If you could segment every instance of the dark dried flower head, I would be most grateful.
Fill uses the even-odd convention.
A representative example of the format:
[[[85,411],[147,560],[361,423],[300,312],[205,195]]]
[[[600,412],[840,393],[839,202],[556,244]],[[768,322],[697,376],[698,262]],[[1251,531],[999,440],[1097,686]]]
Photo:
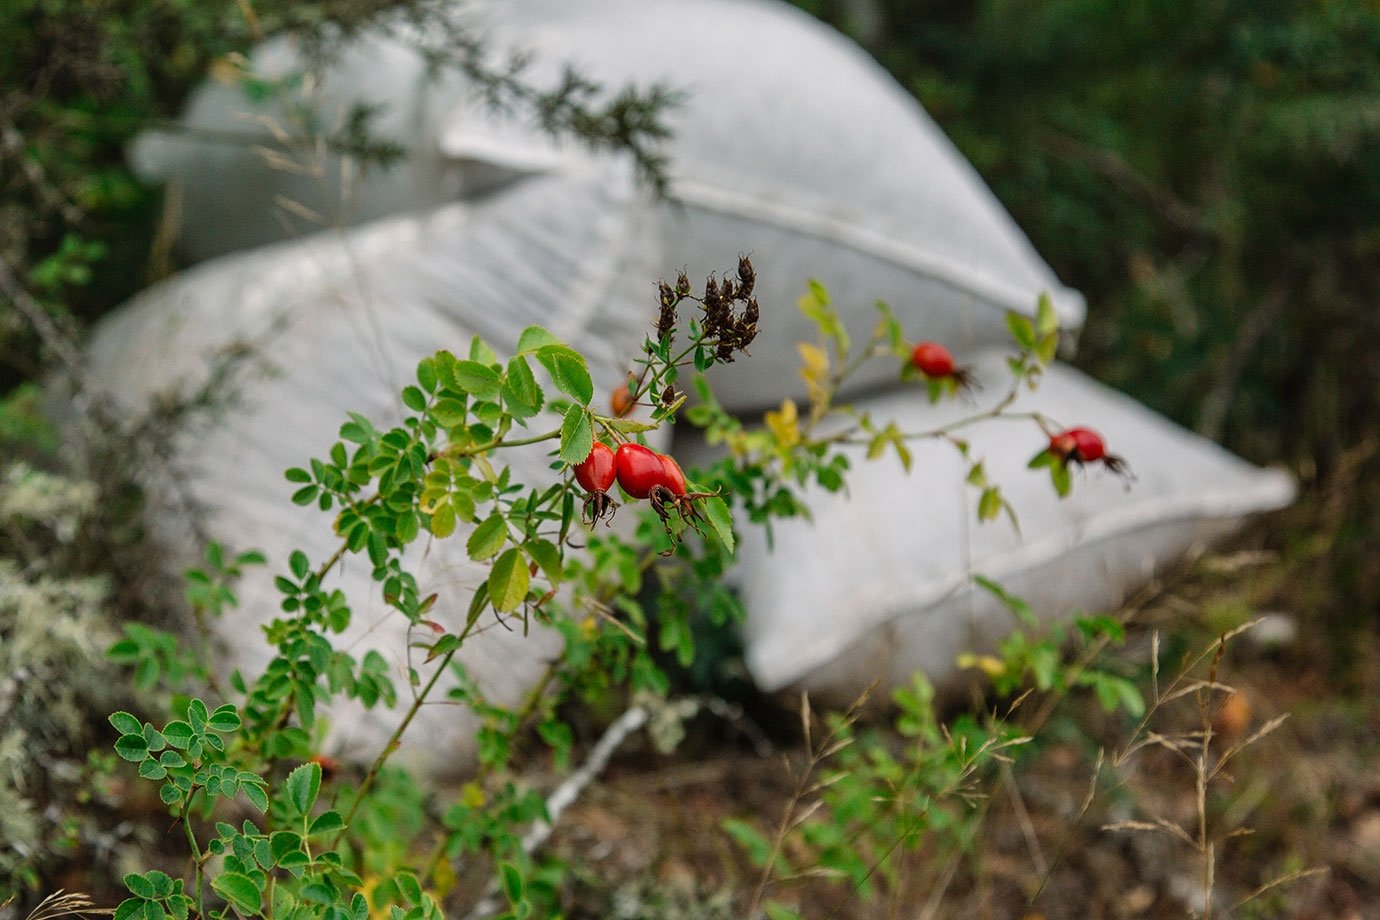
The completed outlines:
[[[752,295],[755,284],[755,269],[747,255],[740,255],[738,267],[739,291],[740,297],[745,298]]]

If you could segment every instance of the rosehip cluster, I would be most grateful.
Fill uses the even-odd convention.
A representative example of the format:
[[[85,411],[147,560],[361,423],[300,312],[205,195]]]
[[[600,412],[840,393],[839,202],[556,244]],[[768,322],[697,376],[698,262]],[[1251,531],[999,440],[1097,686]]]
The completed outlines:
[[[942,380],[949,379],[962,388],[971,388],[973,382],[970,368],[957,366],[951,352],[944,346],[935,342],[925,341],[916,345],[912,351],[911,358],[911,365],[930,380]]]
[[[589,494],[584,506],[584,520],[591,526],[612,514],[617,505],[608,494],[615,480],[629,497],[639,500],[647,498],[663,523],[667,523],[672,512],[678,513],[682,519],[694,526],[700,517],[692,501],[708,493],[690,493],[685,476],[679,465],[672,457],[658,453],[643,445],[631,442],[620,445],[616,452],[603,442],[596,442],[586,460],[574,468],[576,480]]]
[[[1108,453],[1103,438],[1094,430],[1084,427],[1074,427],[1057,432],[1050,436],[1048,450],[1062,464],[1074,463],[1084,465],[1099,462],[1114,473],[1121,475],[1129,475],[1129,468],[1125,460],[1119,456]]]

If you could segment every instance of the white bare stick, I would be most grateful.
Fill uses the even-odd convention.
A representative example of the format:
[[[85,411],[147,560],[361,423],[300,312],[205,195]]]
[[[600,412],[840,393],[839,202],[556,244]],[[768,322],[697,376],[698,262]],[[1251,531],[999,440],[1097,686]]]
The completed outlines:
[[[592,749],[584,763],[553,791],[546,801],[548,820],[535,822],[522,839],[521,845],[524,853],[530,855],[546,843],[562,813],[573,803],[590,783],[603,771],[611,757],[628,737],[646,724],[650,716],[650,710],[644,705],[634,705],[613,722]],[[467,916],[467,920],[480,920],[494,915],[500,908],[498,879],[494,878],[488,885],[482,898]]]

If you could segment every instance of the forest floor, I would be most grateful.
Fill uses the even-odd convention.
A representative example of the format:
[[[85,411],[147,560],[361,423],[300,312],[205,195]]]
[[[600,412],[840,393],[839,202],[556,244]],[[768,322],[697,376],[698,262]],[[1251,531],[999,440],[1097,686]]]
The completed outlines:
[[[1290,641],[1251,639],[1249,630],[1229,645],[1216,674],[1235,694],[1214,694],[1209,716],[1218,753],[1247,741],[1228,769],[1207,787],[1208,836],[1215,841],[1212,916],[1380,919],[1380,645],[1372,631],[1355,637],[1357,666],[1344,691],[1329,673],[1327,642],[1288,612],[1254,609],[1243,602],[1284,569],[1277,559],[1250,553],[1206,562],[1167,585],[1134,617],[1132,631],[1118,656],[1145,664],[1154,633],[1194,650],[1209,645],[1220,632],[1267,612],[1266,629],[1292,623],[1299,631]],[[864,900],[845,882],[815,879],[770,886],[768,894],[811,918],[1011,918],[1030,920],[1200,916],[1204,897],[1203,854],[1167,829],[1108,829],[1119,822],[1166,822],[1193,835],[1197,828],[1197,784],[1190,760],[1154,744],[1112,765],[1133,740],[1134,722],[1123,713],[1109,717],[1089,694],[1062,700],[1029,749],[990,780],[977,804],[977,834],[965,852],[922,846],[914,854],[892,854],[896,880],[881,897]],[[761,874],[720,828],[725,818],[748,818],[770,837],[788,806],[807,752],[797,743],[761,757],[727,726],[702,716],[699,728],[672,758],[632,750],[616,761],[563,820],[553,843],[558,853],[584,867],[569,917],[741,917]],[[1193,695],[1161,709],[1149,727],[1167,737],[1200,729],[1203,716]],[[1251,738],[1278,717],[1288,717],[1257,740]],[[1095,793],[1092,774],[1102,756]]]

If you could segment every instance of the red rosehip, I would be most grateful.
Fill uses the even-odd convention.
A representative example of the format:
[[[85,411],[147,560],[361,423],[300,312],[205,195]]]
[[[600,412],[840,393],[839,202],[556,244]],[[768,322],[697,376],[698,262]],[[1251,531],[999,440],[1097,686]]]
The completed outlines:
[[[616,460],[614,452],[609,446],[601,442],[595,442],[588,457],[574,468],[574,474],[577,482],[589,493],[605,492],[612,487],[616,474]]]
[[[943,378],[953,375],[956,369],[955,361],[948,349],[938,343],[926,341],[918,344],[913,350],[911,359],[914,366],[928,377],[935,378]]]
[[[646,499],[657,485],[666,486],[667,475],[660,455],[643,445],[629,442],[621,445],[616,452],[616,473],[619,484],[628,495],[636,499]]]
[[[685,497],[688,492],[687,481],[678,463],[671,457],[667,455],[660,455],[665,475],[665,480],[664,484],[675,497]]]
[[[1092,462],[1102,459],[1106,456],[1105,443],[1100,435],[1089,428],[1072,428],[1068,433],[1072,436],[1078,457],[1084,462]]]
[[[1075,427],[1058,432],[1050,437],[1049,446],[1050,451],[1061,459],[1081,463],[1095,462],[1106,455],[1105,443],[1098,433],[1086,427]]]
[[[1100,462],[1113,472],[1131,478],[1125,459],[1107,452],[1105,442],[1101,435],[1092,429],[1080,426],[1067,429],[1051,435],[1049,442],[1049,451],[1061,462],[1066,464],[1070,462],[1084,464]]]

